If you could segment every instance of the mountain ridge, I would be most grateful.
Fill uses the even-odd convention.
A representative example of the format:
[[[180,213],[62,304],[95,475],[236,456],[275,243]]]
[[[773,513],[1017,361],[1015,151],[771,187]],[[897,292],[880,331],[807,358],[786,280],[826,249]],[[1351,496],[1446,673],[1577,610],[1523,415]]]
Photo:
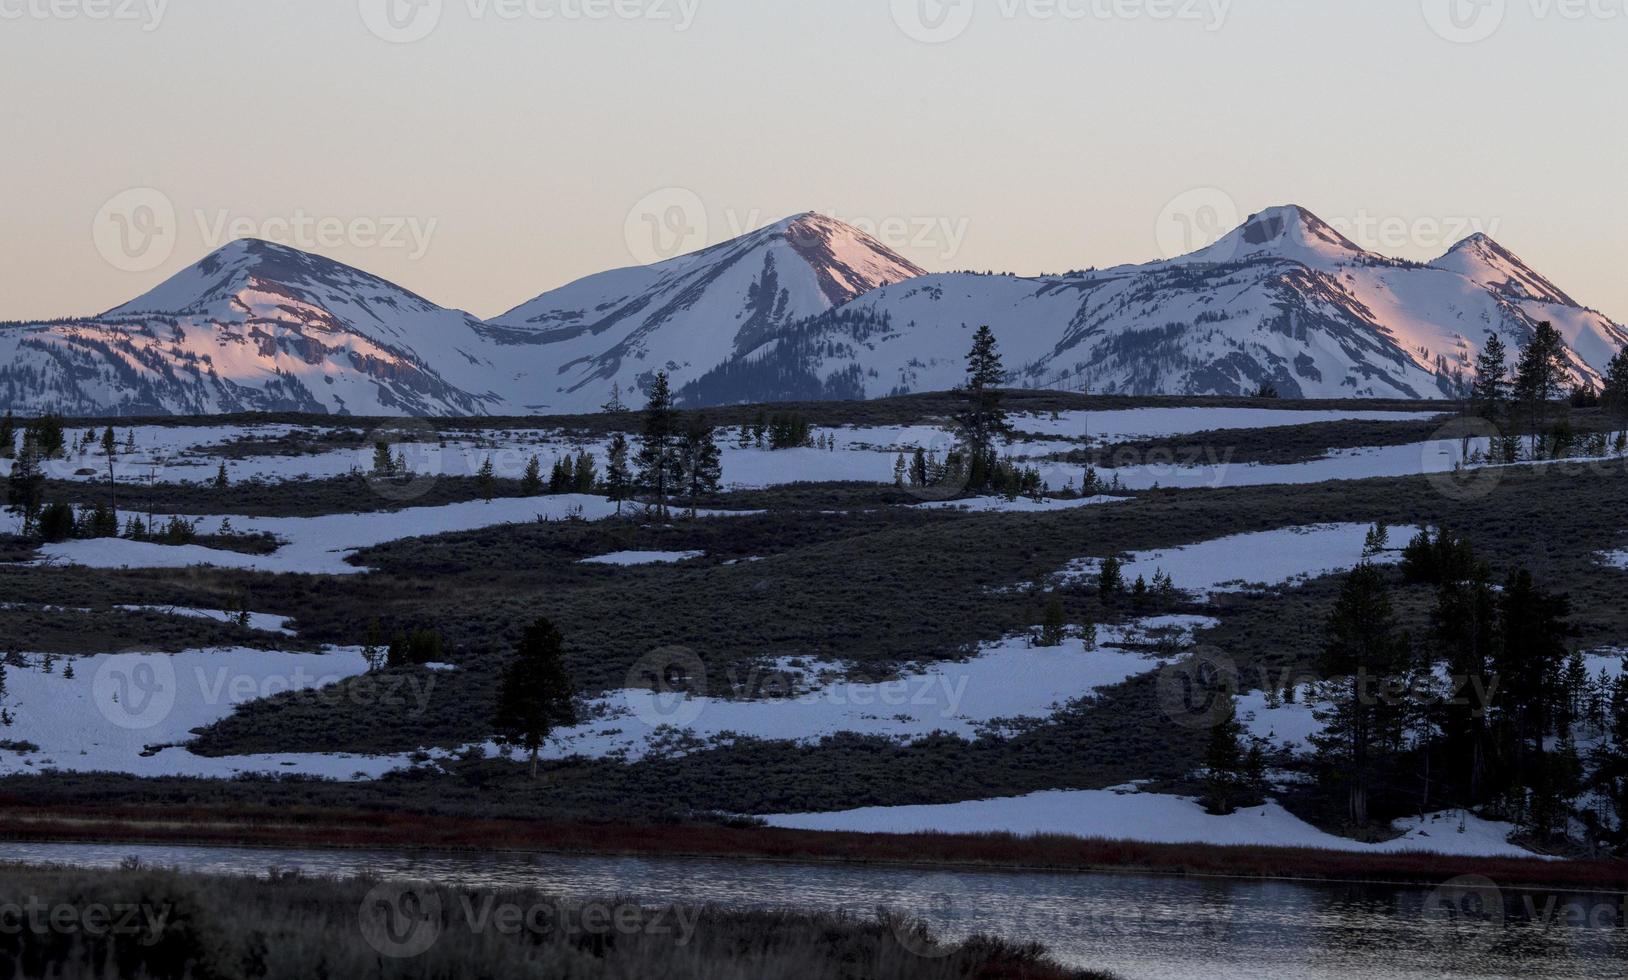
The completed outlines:
[[[1624,327],[1586,308],[1492,237],[1472,234],[1429,263],[1402,262],[1362,249],[1303,206],[1287,205],[1258,211],[1216,242],[1175,259],[1053,276],[929,273],[855,227],[810,211],[656,265],[608,270],[550,290],[488,321],[445,307],[373,274],[315,254],[257,239],[233,241],[102,316],[0,326],[0,409],[98,415],[297,410],[363,415],[555,414],[597,410],[617,386],[631,399],[664,369],[687,405],[812,398],[862,398],[954,387],[972,328],[988,322],[999,338],[1014,385],[1128,394],[1238,394],[1267,383],[1287,396],[1436,399],[1456,396],[1488,333],[1499,332],[1516,347],[1544,319],[1561,328],[1575,379],[1592,382],[1628,337]]]

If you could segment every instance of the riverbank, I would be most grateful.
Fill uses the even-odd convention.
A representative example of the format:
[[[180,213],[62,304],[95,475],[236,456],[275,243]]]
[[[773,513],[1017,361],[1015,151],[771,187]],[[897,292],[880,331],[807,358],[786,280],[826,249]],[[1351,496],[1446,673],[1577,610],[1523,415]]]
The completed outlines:
[[[559,976],[629,980],[712,980],[769,976],[813,980],[864,976],[927,980],[975,977],[1017,980],[1107,980],[1106,975],[1070,970],[1050,961],[1038,947],[982,938],[942,944],[918,923],[887,915],[868,918],[796,911],[723,909],[711,906],[649,906],[621,900],[579,901],[522,889],[463,889],[431,884],[328,879],[276,873],[260,878],[195,875],[131,865],[113,871],[0,865],[0,899],[11,918],[0,940],[0,964],[11,964],[29,976],[252,977],[273,980],[327,976],[358,978]]]
[[[0,798],[0,839],[19,842],[124,843],[325,849],[376,849],[490,853],[546,853],[607,856],[682,857],[830,864],[1027,871],[1147,873],[1168,875],[1432,885],[1474,874],[1506,888],[1552,888],[1598,891],[1628,891],[1628,862],[1455,857],[1422,853],[1371,855],[1304,849],[1144,843],[1063,837],[919,834],[886,835],[786,830],[744,825],[545,822],[451,818],[413,814],[265,808],[37,807],[20,798]]]

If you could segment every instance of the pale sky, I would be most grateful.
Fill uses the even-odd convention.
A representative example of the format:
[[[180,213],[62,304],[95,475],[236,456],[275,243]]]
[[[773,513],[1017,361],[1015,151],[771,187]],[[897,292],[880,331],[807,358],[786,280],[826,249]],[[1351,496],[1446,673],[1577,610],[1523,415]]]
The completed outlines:
[[[580,276],[646,261],[811,209],[862,225],[930,271],[971,268],[1036,273],[1147,260],[1203,243],[1215,225],[1279,203],[1301,203],[1372,249],[1427,260],[1473,230],[1487,231],[1584,303],[1628,320],[1621,230],[1628,221],[1628,137],[1621,100],[1628,91],[1628,0],[214,0],[0,0],[0,167],[5,205],[0,248],[0,320],[94,314],[130,299],[239,234],[276,239],[362,267],[444,304],[488,317]]]

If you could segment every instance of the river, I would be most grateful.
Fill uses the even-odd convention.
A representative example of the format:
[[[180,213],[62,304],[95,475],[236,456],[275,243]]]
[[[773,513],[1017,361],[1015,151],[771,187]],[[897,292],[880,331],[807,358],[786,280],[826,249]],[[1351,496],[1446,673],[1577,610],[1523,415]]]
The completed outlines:
[[[1450,977],[1507,980],[1628,977],[1628,899],[1621,895],[1540,893],[1500,890],[1485,880],[1464,879],[1436,888],[1103,874],[967,871],[942,872],[738,861],[532,855],[477,855],[164,846],[0,843],[0,861],[112,868],[131,856],[150,864],[201,873],[262,875],[273,868],[337,877],[363,875],[469,889],[527,887],[578,900],[628,896],[654,906],[704,904],[848,911],[867,916],[886,906],[926,920],[941,937],[960,938],[979,932],[1043,944],[1065,964],[1108,971],[1128,980],[1272,980],[1363,977],[1372,980]]]

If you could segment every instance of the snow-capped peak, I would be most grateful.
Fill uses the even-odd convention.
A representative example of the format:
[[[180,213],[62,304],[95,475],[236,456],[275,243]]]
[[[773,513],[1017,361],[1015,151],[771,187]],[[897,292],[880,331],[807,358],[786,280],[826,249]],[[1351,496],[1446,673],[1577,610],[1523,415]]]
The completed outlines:
[[[175,315],[210,312],[240,296],[247,289],[260,289],[319,305],[333,297],[388,296],[394,306],[425,310],[438,309],[425,299],[379,277],[337,261],[262,239],[244,238],[221,247],[144,294],[108,312],[108,316],[147,314]]]
[[[1536,272],[1521,259],[1485,233],[1477,232],[1458,243],[1432,264],[1436,268],[1455,272],[1497,293],[1519,299],[1533,299],[1574,307],[1578,305],[1572,298],[1547,278]]]
[[[1367,256],[1366,252],[1312,212],[1297,205],[1285,205],[1268,209],[1249,217],[1244,223],[1212,245],[1176,260],[1183,263],[1226,263],[1252,258],[1278,258],[1319,267],[1353,262]]]

